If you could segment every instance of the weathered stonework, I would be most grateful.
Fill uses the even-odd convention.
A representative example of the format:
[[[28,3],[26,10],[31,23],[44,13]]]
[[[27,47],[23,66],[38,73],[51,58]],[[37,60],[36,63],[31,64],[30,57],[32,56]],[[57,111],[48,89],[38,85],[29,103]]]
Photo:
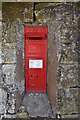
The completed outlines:
[[[2,114],[6,114],[7,104],[7,92],[1,88],[0,89],[0,116]]]
[[[79,45],[78,36],[78,18],[79,20],[78,11],[78,3],[36,3],[35,9],[36,21],[32,24],[36,25],[40,24],[47,25],[49,30],[48,33],[49,34],[48,39],[48,48],[49,52],[48,55],[49,61],[48,65],[51,65],[52,69],[51,73],[53,74],[54,65],[55,57],[57,58],[56,62],[57,64],[56,77],[56,90],[54,94],[54,97],[55,95],[56,93],[56,97],[57,98],[53,97],[51,98],[52,102],[51,101],[53,108],[55,103],[56,105],[56,113],[60,113],[61,115],[65,115],[80,114],[80,112],[78,108],[79,104],[78,100],[79,100],[78,94],[80,85],[79,82],[79,78],[78,71],[79,73],[78,62],[78,43]],[[23,28],[24,23],[25,21],[26,25],[31,25],[33,21],[32,10],[33,3],[21,3],[14,3],[12,8],[12,4],[10,3],[4,3],[3,6],[3,24],[2,31],[3,29],[2,38],[2,63],[3,61],[2,68],[3,75],[2,82],[3,82],[7,84],[16,84],[15,88],[19,88],[15,94],[16,101],[20,98],[20,102],[16,102],[17,105],[18,105],[17,110],[19,109],[20,103],[25,89],[24,82],[24,50],[23,52],[24,46],[24,30]],[[53,47],[51,49],[52,45],[56,45],[56,52]],[[16,78],[15,75],[15,69],[16,71]],[[12,97],[11,94],[10,92],[10,97]],[[50,92],[53,93],[53,90]],[[56,100],[56,104],[54,100],[55,100],[56,99]],[[54,75],[51,76],[54,77]],[[54,51],[55,53],[52,52]]]
[[[58,81],[57,87],[61,89],[64,87],[64,88],[73,87],[78,87],[79,86],[78,81],[79,77],[78,79],[78,64],[71,64],[73,65],[69,64],[71,65],[67,64],[69,65],[66,65],[62,66],[64,65],[60,66],[58,74],[59,75],[58,78],[57,83]],[[60,71],[61,73],[62,74],[59,73]]]
[[[26,22],[30,21],[31,23],[32,19],[32,11],[33,7],[32,9],[33,3],[32,3],[27,2],[29,3],[25,2],[16,3],[18,2],[13,2],[13,4],[11,3],[6,2],[5,4],[3,3],[2,3],[3,17],[3,21],[13,22],[17,20],[17,21],[22,22],[24,22],[24,18]],[[9,13],[9,14],[6,13],[10,12]]]
[[[59,89],[58,92],[58,104],[57,109],[60,113],[60,114],[64,115],[65,114],[69,114],[67,115],[74,113],[72,114],[77,113],[78,113],[78,89],[73,88],[75,89],[67,88],[65,89]]]
[[[9,22],[9,24],[5,23],[3,23],[2,27],[3,27],[2,31],[3,29],[2,34],[2,59],[3,63],[15,63],[16,62],[15,49],[16,33],[15,24],[15,23],[10,24]]]
[[[7,84],[15,84],[15,65],[6,64],[8,65],[4,65],[2,66],[3,80],[6,85]]]
[[[40,3],[36,5],[36,19],[39,24],[41,22],[45,24],[49,24],[52,22],[54,25],[54,29],[55,39],[57,46],[57,52],[58,62],[58,66],[57,73],[58,71],[57,78],[57,82],[56,80],[57,86],[57,90],[59,94],[58,95],[62,94],[61,95],[61,96],[56,99],[59,101],[56,101],[57,107],[59,107],[59,109],[57,109],[57,113],[58,112],[61,114],[67,114],[78,113],[78,99],[76,101],[75,92],[71,92],[73,93],[73,95],[69,94],[70,98],[72,95],[72,100],[67,99],[68,92],[72,91],[76,91],[76,88],[77,90],[79,85],[78,82],[78,78],[79,80],[78,73],[78,11],[77,4],[71,3],[64,4],[64,3],[57,5],[55,3],[51,4],[47,3],[43,3],[43,7],[41,3]],[[76,93],[77,98],[78,98],[78,94],[77,94]],[[71,88],[75,88],[73,89],[71,91]],[[64,92],[59,92],[61,90]],[[57,102],[60,101],[59,103]],[[72,101],[73,99],[73,103]],[[68,105],[68,109],[67,107]],[[78,93],[78,90],[77,92]],[[61,107],[62,106],[64,107]]]

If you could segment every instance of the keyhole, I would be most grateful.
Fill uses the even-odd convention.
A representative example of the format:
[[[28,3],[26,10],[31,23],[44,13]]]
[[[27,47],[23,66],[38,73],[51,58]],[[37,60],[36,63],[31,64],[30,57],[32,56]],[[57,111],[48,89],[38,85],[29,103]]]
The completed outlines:
[[[33,76],[34,75],[31,75],[31,79]]]

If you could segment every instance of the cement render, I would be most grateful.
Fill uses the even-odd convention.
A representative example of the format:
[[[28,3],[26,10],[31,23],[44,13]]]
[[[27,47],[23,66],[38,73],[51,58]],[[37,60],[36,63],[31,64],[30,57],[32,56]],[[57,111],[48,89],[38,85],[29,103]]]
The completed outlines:
[[[30,117],[49,117],[53,118],[54,116],[54,115],[51,109],[50,103],[48,97],[46,93],[26,93],[22,102],[22,106],[23,104],[26,108],[27,113],[28,112]]]

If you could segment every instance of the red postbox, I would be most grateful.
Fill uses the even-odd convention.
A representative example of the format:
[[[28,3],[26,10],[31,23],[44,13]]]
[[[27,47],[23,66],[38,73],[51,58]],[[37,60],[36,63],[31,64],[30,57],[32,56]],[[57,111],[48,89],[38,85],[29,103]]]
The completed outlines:
[[[46,92],[46,87],[47,71],[47,27],[41,26],[25,26],[24,28],[25,46],[25,82],[26,92]]]

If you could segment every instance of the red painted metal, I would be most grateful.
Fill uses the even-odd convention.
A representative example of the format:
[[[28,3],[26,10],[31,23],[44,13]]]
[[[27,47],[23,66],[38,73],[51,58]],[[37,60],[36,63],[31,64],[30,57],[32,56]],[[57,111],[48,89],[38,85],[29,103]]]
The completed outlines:
[[[47,71],[47,27],[41,26],[26,26],[24,27],[25,47],[25,82],[26,92],[46,92],[46,87]]]

